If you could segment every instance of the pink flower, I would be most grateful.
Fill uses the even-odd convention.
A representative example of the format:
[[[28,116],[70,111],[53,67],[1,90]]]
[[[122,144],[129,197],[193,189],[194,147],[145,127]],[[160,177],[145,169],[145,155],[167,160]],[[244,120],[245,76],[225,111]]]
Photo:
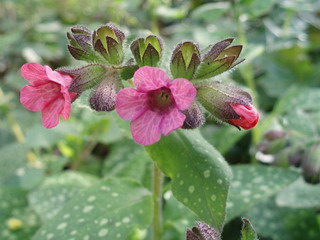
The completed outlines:
[[[182,78],[178,78],[171,81],[163,70],[153,67],[145,66],[138,69],[134,75],[134,83],[137,89],[129,88],[122,89],[118,94],[116,101],[116,111],[123,119],[132,121],[131,124],[131,130],[134,140],[138,143],[144,145],[150,145],[160,140],[162,134],[166,136],[176,129],[181,127],[186,117],[186,116],[179,111],[187,109],[192,103],[196,95],[196,90],[191,82]]]
[[[32,85],[27,85],[22,88],[20,94],[20,101],[23,106],[29,110],[34,111],[42,111],[42,122],[44,127],[49,128],[55,127],[59,122],[60,114],[63,118],[66,121],[69,117],[71,109],[71,102],[77,94],[68,92],[68,89],[73,79],[70,75],[64,74],[53,70],[48,66],[42,66],[36,63],[26,63],[21,68],[21,75]]]
[[[240,117],[239,119],[229,119],[228,122],[233,125],[241,127],[244,129],[250,129],[254,127],[255,127],[258,122],[259,118],[259,114],[257,110],[251,105],[248,106],[239,104],[231,103],[230,105],[233,109]]]

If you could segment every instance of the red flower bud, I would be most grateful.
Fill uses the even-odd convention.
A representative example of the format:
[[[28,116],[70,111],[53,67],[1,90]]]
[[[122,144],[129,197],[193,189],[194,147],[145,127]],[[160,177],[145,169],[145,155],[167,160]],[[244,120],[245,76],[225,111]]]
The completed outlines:
[[[228,122],[233,125],[237,127],[241,127],[244,129],[250,129],[256,126],[257,123],[259,119],[259,114],[257,110],[251,105],[244,105],[240,104],[230,103],[230,105],[233,109],[240,117],[239,119],[229,119]]]

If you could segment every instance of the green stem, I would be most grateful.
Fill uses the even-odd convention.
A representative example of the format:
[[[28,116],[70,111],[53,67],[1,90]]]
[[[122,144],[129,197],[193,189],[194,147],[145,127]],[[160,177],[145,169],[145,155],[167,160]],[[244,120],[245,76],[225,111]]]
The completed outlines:
[[[153,214],[152,239],[155,240],[161,240],[162,230],[162,191],[163,177],[162,173],[155,163],[153,163],[153,185],[154,203]]]

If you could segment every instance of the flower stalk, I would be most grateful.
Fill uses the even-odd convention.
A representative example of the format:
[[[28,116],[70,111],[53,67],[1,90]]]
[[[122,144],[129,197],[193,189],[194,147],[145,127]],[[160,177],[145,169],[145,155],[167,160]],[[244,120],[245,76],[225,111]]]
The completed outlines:
[[[153,163],[152,169],[153,173],[152,175],[153,189],[154,202],[153,213],[152,234],[152,240],[161,240],[162,232],[162,224],[163,226],[162,219],[162,191],[163,179],[163,175],[161,171],[156,164],[157,163]]]

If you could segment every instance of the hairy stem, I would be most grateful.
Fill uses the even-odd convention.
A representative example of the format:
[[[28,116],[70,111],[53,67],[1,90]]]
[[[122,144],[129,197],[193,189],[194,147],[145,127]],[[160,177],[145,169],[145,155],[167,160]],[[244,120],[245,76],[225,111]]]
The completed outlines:
[[[154,201],[153,216],[152,235],[152,239],[155,240],[161,240],[162,228],[162,191],[163,177],[162,173],[155,163],[153,163],[153,175],[152,173],[153,181],[153,187]]]

